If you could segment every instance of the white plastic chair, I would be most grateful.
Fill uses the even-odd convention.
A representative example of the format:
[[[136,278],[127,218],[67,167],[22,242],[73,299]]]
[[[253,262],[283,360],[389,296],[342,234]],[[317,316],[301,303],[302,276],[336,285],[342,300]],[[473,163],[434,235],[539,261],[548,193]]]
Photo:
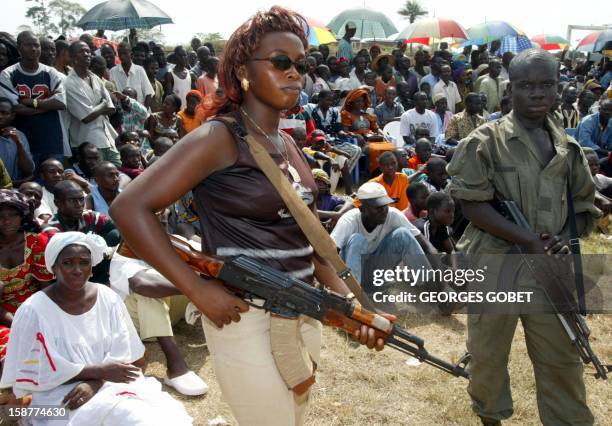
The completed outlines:
[[[397,148],[402,147],[405,145],[403,138],[400,133],[400,121],[393,121],[385,125],[383,129],[383,133],[387,141],[394,144]]]

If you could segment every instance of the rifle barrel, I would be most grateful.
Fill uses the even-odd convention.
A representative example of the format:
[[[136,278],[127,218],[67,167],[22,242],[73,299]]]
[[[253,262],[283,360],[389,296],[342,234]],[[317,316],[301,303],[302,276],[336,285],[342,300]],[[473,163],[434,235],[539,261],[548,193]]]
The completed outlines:
[[[417,359],[422,362],[430,365],[457,377],[469,378],[469,376],[463,365],[460,363],[454,365],[446,361],[429,354],[423,346],[414,346],[394,336],[390,336],[386,341],[386,345],[409,355]]]

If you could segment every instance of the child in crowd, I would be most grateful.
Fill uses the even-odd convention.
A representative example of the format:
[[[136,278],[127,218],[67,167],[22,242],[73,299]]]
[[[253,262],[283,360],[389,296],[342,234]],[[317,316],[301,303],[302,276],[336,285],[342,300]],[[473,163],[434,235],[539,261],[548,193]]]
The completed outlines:
[[[314,130],[308,139],[310,142],[310,148],[303,148],[303,151],[316,159],[323,159],[327,163],[326,165],[329,169],[331,188],[331,192],[335,191],[340,177],[342,175],[345,192],[348,196],[352,193],[351,178],[348,161],[349,155],[341,150],[333,146],[327,142],[325,133],[320,130]],[[316,157],[319,154],[324,154],[327,158]]]
[[[306,129],[302,128],[295,128],[292,134],[292,137],[301,151],[311,169],[319,168],[320,166],[314,156],[310,154],[311,150],[310,148],[306,146],[306,141],[307,137],[306,133]]]
[[[410,184],[407,190],[407,195],[410,205],[403,212],[408,220],[413,223],[418,219],[427,217],[427,201],[429,194],[428,187],[422,181]]]
[[[386,190],[389,197],[394,199],[395,203],[390,204],[389,207],[394,207],[401,211],[406,209],[409,205],[407,194],[407,190],[409,183],[408,177],[404,174],[397,171],[397,160],[392,151],[386,151],[378,157],[379,166],[383,173],[370,181],[372,182],[376,182],[381,184]]]
[[[147,162],[147,166],[151,165],[173,146],[173,141],[169,138],[163,136],[156,139],[153,143],[153,148],[148,154],[145,158]]]
[[[6,98],[0,98],[0,161],[2,161],[15,187],[19,187],[21,183],[26,181],[31,178],[34,170],[34,164],[28,141],[26,135],[22,132],[13,127],[12,123],[15,118],[11,101]]]
[[[430,192],[442,191],[446,186],[448,184],[449,178],[448,174],[446,170],[447,163],[444,159],[436,157],[432,157],[427,163],[425,168],[425,172],[427,175],[426,179],[423,182],[427,185]]]
[[[212,100],[218,87],[218,80],[217,75],[219,60],[219,58],[215,57],[208,57],[204,64],[203,74],[198,78],[196,85],[197,90],[200,92],[204,100]]]
[[[178,125],[178,133],[181,138],[201,125],[204,120],[204,111],[201,104],[203,98],[199,90],[190,90],[186,96],[186,107],[177,114],[181,119]]]
[[[124,145],[129,144],[136,146],[140,149],[141,145],[141,138],[138,132],[132,131],[125,131],[121,133],[116,141],[116,145],[117,149],[121,149]]]
[[[509,96],[503,96],[500,103],[501,111],[493,112],[489,117],[489,121],[493,121],[497,120],[510,113],[512,109],[512,98]]]
[[[431,99],[431,87],[429,83],[428,82],[424,82],[422,83],[421,84],[421,91],[425,93],[427,96],[426,105],[426,109],[432,109],[434,105]]]
[[[121,92],[115,92],[114,95],[119,99],[123,113],[122,131],[132,131],[141,132],[145,130],[145,123],[149,115],[149,113],[146,107],[137,101],[137,93],[132,87],[127,87]]]
[[[318,190],[317,207],[319,217],[330,233],[339,219],[344,213],[353,208],[352,203],[347,201],[347,198],[334,195],[330,192],[331,185],[329,176],[324,170],[315,168],[312,171]]]
[[[415,155],[408,159],[408,168],[409,168],[415,171],[419,170],[420,167],[428,162],[431,157],[432,151],[432,144],[427,138],[421,138],[416,141],[415,147]]]
[[[373,106],[377,105],[376,82],[378,77],[375,71],[370,71],[365,73],[364,80],[365,86],[367,86],[371,104]]]
[[[454,212],[455,208],[453,200],[451,196],[443,192],[433,192],[427,199],[427,218],[423,218],[415,220],[415,225],[421,232],[424,236],[438,251],[450,254],[454,252],[455,246],[454,242],[451,236],[452,232],[450,228],[454,220]]]
[[[121,158],[121,166],[119,170],[127,175],[132,179],[134,179],[140,175],[144,170],[142,162],[142,156],[139,148],[134,145],[130,144],[126,144],[119,149],[120,154]]]

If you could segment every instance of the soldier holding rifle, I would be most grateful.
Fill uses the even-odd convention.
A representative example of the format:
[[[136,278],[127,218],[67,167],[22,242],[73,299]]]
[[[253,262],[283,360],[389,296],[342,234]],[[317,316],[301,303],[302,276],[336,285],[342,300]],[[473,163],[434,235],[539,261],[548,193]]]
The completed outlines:
[[[448,168],[452,181],[449,187],[451,195],[460,201],[463,213],[471,222],[457,248],[470,254],[482,255],[508,253],[515,243],[529,254],[549,255],[569,253],[569,220],[566,190],[568,181],[573,202],[578,233],[583,235],[593,227],[599,212],[594,205],[595,185],[590,177],[586,160],[578,144],[567,136],[548,113],[555,101],[559,64],[552,55],[540,49],[529,49],[518,54],[510,64],[509,74],[514,111],[498,121],[481,126],[461,141]],[[467,347],[472,356],[468,369],[470,380],[468,391],[472,399],[474,410],[485,425],[498,425],[513,414],[508,364],[509,352],[519,317],[525,331],[528,352],[534,367],[537,399],[540,419],[544,425],[591,425],[595,419],[587,405],[582,363],[556,315],[536,314],[503,315],[483,313],[469,316]],[[496,196],[515,202],[535,232],[516,225],[496,211],[491,204]],[[541,285],[524,267],[518,277],[518,286],[542,291]]]

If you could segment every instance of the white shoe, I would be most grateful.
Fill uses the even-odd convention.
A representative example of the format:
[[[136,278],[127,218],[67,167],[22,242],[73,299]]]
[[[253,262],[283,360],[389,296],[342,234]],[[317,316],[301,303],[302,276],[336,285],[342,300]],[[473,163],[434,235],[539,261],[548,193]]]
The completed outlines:
[[[187,396],[196,396],[205,394],[208,390],[208,385],[197,375],[192,371],[188,371],[188,372],[180,376],[171,379],[165,378],[163,383],[173,388],[180,393]]]

